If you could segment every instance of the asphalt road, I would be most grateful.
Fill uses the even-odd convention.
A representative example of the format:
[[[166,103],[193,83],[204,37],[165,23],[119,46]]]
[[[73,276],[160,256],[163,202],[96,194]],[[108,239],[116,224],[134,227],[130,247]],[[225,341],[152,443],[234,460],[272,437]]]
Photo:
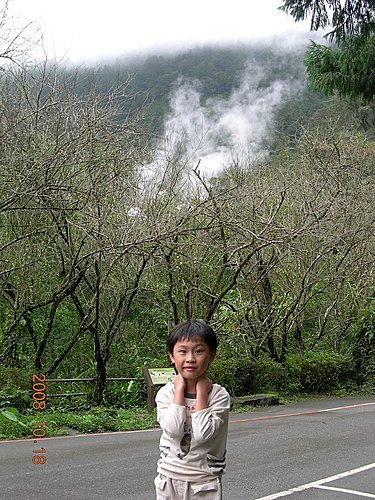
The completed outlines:
[[[286,496],[292,500],[351,498],[359,498],[358,493],[375,499],[375,397],[359,397],[306,402],[268,408],[245,414],[232,415],[229,429],[227,471],[223,479],[224,491],[224,500],[252,500],[263,498],[271,499]],[[46,448],[47,463],[36,465],[32,463],[33,451],[36,445],[32,439],[9,442],[0,442],[0,498],[5,500],[24,500],[28,499],[51,500],[69,499],[94,500],[154,500],[153,482],[158,451],[159,430],[136,432],[89,435],[61,438],[39,439],[37,445]],[[289,491],[297,487],[299,491]]]

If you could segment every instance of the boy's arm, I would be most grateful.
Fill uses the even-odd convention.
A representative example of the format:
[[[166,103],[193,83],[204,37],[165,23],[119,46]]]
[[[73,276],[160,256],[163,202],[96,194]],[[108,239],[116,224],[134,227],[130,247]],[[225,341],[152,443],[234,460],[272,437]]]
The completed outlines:
[[[169,385],[160,389],[157,394],[155,399],[157,406],[157,420],[162,430],[168,434],[172,438],[182,438],[184,431],[184,425],[186,417],[185,407],[174,402],[174,392]]]
[[[200,410],[198,409],[192,413],[192,426],[195,439],[204,441],[212,437],[216,433],[217,433],[222,426],[227,423],[229,417],[230,401],[230,396],[224,388],[221,388],[213,397],[208,407]]]

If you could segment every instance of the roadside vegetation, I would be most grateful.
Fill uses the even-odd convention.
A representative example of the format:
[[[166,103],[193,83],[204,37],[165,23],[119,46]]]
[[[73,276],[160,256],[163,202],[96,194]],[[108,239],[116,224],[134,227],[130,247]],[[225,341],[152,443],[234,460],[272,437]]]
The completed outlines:
[[[33,400],[29,389],[19,389],[19,385],[6,384],[0,395],[1,401],[11,406],[15,418],[0,417],[0,439],[33,439],[33,432],[37,421],[43,420],[46,437],[94,433],[150,429],[158,426],[156,419],[156,410],[148,408],[145,402],[146,398],[145,382],[139,381],[129,386],[127,382],[116,383],[117,389],[107,391],[102,405],[93,407],[91,403],[92,392],[87,391],[87,395],[56,399],[47,397],[47,407],[42,413],[32,409]],[[329,352],[325,355],[311,356],[308,362],[297,359],[290,359],[284,368],[277,364],[273,366],[268,361],[254,365],[242,359],[230,363],[220,358],[210,368],[212,377],[218,382],[226,386],[232,396],[265,394],[269,396],[278,396],[280,405],[294,401],[319,399],[337,397],[375,395],[375,386],[373,380],[363,384],[356,382],[352,372],[353,368],[350,359],[333,359]],[[231,410],[232,414],[255,411],[257,406],[234,403]]]
[[[67,405],[65,409],[52,407],[47,411],[43,413],[43,419],[45,423],[46,437],[96,433],[141,430],[157,428],[156,410],[144,406],[125,409],[118,406],[103,406],[93,408],[89,403],[79,405]],[[17,421],[0,417],[0,440],[29,439],[34,439],[33,432],[36,423],[41,417],[30,410],[17,415]],[[277,394],[280,404],[285,404],[296,401],[307,401],[341,397],[374,395],[375,391],[371,388],[353,386],[349,388],[338,389],[325,393],[298,393],[281,395]],[[256,411],[264,407],[240,404],[234,404],[231,410],[232,415]]]

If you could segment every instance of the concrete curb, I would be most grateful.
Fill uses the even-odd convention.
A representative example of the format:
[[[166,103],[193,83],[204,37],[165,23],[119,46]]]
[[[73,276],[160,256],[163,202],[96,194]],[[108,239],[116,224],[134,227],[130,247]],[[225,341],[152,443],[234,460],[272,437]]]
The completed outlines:
[[[235,397],[231,398],[231,409],[235,403],[240,406],[250,405],[251,406],[262,406],[279,405],[279,396],[275,395],[269,395],[252,395],[239,397]]]

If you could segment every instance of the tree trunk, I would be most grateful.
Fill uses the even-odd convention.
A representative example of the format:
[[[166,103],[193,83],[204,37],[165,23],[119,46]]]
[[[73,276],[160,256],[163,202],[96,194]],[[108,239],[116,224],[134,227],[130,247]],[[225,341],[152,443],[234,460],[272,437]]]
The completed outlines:
[[[92,403],[94,406],[98,406],[102,404],[104,392],[106,384],[106,364],[104,360],[102,355],[100,342],[98,334],[95,331],[94,336],[94,348],[96,364],[96,377]]]
[[[268,273],[268,270],[264,262],[260,250],[257,254],[257,265],[261,289],[261,304],[258,310],[259,310],[262,321],[266,327],[267,331],[267,344],[271,359],[278,361],[278,357],[274,341],[272,318],[272,303],[273,299],[272,288]]]
[[[302,331],[300,325],[298,321],[296,321],[296,326],[294,334],[295,339],[301,354],[304,352],[305,348],[302,336]]]

